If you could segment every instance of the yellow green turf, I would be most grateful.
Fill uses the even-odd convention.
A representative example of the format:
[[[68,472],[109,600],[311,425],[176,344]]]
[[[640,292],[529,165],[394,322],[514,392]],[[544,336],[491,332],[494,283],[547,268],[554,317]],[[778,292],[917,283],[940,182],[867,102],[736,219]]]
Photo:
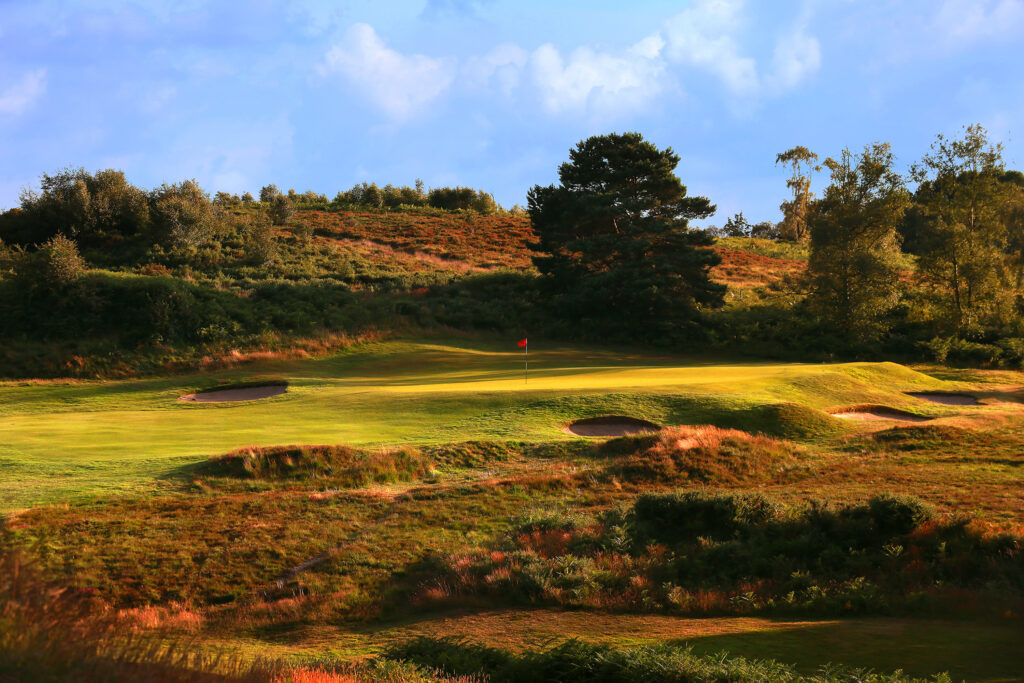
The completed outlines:
[[[894,363],[817,364],[734,362],[569,348],[531,349],[529,382],[524,379],[523,353],[478,343],[437,344],[407,341],[366,344],[326,358],[273,361],[210,374],[124,381],[26,383],[8,382],[0,386],[0,510],[76,500],[106,494],[157,490],[182,474],[182,468],[217,453],[252,444],[319,443],[382,444],[451,442],[478,439],[541,441],[572,438],[560,430],[566,420],[602,414],[628,414],[662,423],[709,423],[744,427],[744,411],[749,411],[751,432],[764,427],[753,412],[760,406],[795,403],[809,408],[821,423],[804,431],[811,439],[816,428],[849,429],[820,411],[860,403],[884,404],[939,416],[952,411],[905,397],[903,390],[952,386]],[[291,383],[286,395],[254,402],[223,404],[190,404],[177,399],[182,394],[225,382],[282,379]]]

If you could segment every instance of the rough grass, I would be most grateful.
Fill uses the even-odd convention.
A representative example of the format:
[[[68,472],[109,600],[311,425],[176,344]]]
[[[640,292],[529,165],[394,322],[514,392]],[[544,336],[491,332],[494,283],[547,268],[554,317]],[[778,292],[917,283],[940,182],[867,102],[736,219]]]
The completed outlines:
[[[431,603],[474,598],[504,602],[699,614],[734,613],[867,614],[956,612],[991,615],[1024,613],[1024,537],[972,527],[964,520],[936,519],[930,506],[908,497],[881,495],[857,505],[835,506],[817,502],[791,509],[756,494],[713,494],[691,491],[641,495],[627,511],[614,510],[597,518],[531,517],[516,524],[489,546],[451,556],[432,567],[427,563],[421,571],[434,579],[421,580],[416,600]]]
[[[718,428],[711,426],[682,426],[674,428],[666,428],[656,436],[636,440],[636,450],[621,457],[607,470],[622,480],[632,483],[661,483],[684,484],[689,482],[725,486],[744,484],[778,482],[806,473],[805,456],[801,448],[792,443],[736,430]]]
[[[254,479],[269,479],[298,480],[323,479],[340,486],[354,487],[374,483],[398,482],[422,477],[428,470],[428,461],[420,452],[408,447],[371,450],[342,446],[321,445],[317,446],[296,446],[250,447],[239,449],[212,459],[197,470],[198,474],[204,475]]]

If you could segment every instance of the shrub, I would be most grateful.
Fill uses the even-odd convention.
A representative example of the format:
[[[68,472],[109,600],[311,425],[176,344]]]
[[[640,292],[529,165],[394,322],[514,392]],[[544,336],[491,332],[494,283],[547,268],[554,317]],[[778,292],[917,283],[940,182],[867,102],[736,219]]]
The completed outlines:
[[[635,541],[642,546],[649,542],[676,543],[702,537],[725,539],[747,532],[753,527],[771,520],[779,511],[778,505],[757,494],[719,495],[693,491],[679,493],[657,494],[645,494],[639,497],[634,504],[632,513]]]
[[[934,517],[934,508],[917,499],[909,496],[896,496],[883,494],[872,498],[868,501],[868,507],[876,528],[881,534],[889,536],[907,534]]]
[[[813,502],[802,508],[786,509],[758,495],[714,495],[694,492],[644,495],[637,498],[631,509],[607,511],[593,521],[537,518],[519,521],[491,547],[454,556],[432,568],[434,580],[421,581],[421,601],[464,595],[484,595],[498,600],[608,609],[670,610],[689,614],[770,612],[846,614],[925,609],[936,604],[963,605],[969,595],[971,611],[1018,611],[1024,604],[1024,538],[1007,534],[988,534],[958,521],[935,521],[929,507],[912,498],[882,495],[858,505],[836,506]]]
[[[77,281],[86,272],[87,264],[81,255],[75,242],[61,234],[57,234],[34,252],[20,252],[13,257],[15,276],[20,284],[27,289],[36,289],[48,292],[57,292]]]
[[[294,208],[290,200],[286,196],[280,195],[276,195],[270,202],[268,213],[269,218],[274,225],[282,225],[286,224],[294,212]]]
[[[164,184],[150,193],[150,213],[152,220],[152,228],[157,242],[168,249],[179,250],[197,246],[212,236],[216,226],[212,202],[195,180],[187,180],[173,185]]]

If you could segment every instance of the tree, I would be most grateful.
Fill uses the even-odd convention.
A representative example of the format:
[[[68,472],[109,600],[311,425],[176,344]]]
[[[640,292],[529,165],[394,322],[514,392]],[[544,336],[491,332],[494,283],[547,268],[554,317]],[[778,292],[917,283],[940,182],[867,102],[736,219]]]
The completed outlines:
[[[150,212],[154,234],[157,242],[171,250],[179,250],[197,246],[212,236],[217,225],[216,219],[210,199],[194,179],[171,185],[164,184],[150,193]]]
[[[559,186],[534,186],[528,193],[529,213],[540,240],[534,263],[546,279],[563,316],[586,325],[592,332],[612,337],[664,341],[677,340],[695,331],[695,324],[704,309],[722,305],[725,287],[711,281],[707,273],[720,259],[709,247],[714,239],[703,231],[689,228],[688,221],[713,215],[715,208],[706,197],[686,197],[686,189],[673,172],[680,159],[671,148],[660,150],[637,133],[595,136],[579,143],[570,153],[570,160],[559,167]]]
[[[750,237],[775,240],[781,239],[781,223],[777,224],[770,221],[762,221],[752,226],[750,230]]]
[[[989,142],[984,128],[979,125],[965,126],[963,138],[950,140],[939,134],[929,153],[913,168],[912,177],[920,183],[915,195],[917,216],[916,250],[919,256],[918,269],[944,314],[945,321],[956,335],[968,334],[984,325],[1007,315],[1012,304],[1012,288],[1008,286],[1008,250],[1009,235],[1005,206],[1013,191],[1014,183],[1000,182],[1003,172],[1002,147]]]
[[[789,165],[792,174],[786,183],[793,195],[793,199],[782,203],[780,207],[784,217],[781,233],[784,239],[799,241],[808,238],[807,217],[808,206],[813,197],[810,191],[812,172],[820,169],[815,164],[818,159],[818,155],[803,146],[798,146],[776,155],[776,165],[781,163]]]
[[[808,268],[811,292],[808,302],[823,322],[841,335],[842,339],[854,342],[866,342],[877,338],[884,330],[883,318],[895,306],[899,296],[899,242],[897,229],[909,203],[909,195],[900,176],[893,169],[894,158],[887,142],[867,146],[857,158],[848,150],[844,150],[839,159],[828,158],[823,164],[830,170],[831,181],[822,198],[809,206],[810,254]]]
[[[751,237],[752,227],[744,217],[742,212],[740,212],[728,219],[722,229],[725,236],[730,237]]]
[[[294,207],[292,202],[288,197],[279,194],[271,200],[268,212],[268,216],[274,225],[285,225],[294,212]]]
[[[7,212],[0,221],[0,237],[12,243],[24,245],[41,244],[59,233],[75,240],[85,246],[106,247],[124,239],[137,237],[145,233],[149,222],[146,194],[143,190],[128,183],[123,172],[110,169],[90,173],[81,168],[68,168],[51,175],[44,174],[40,181],[40,192],[26,191],[22,193],[20,209],[16,212]]]
[[[87,270],[87,264],[80,254],[75,241],[61,234],[57,234],[36,250],[29,251],[22,249],[11,254],[14,278],[21,296],[35,297],[39,296],[48,301],[52,296],[65,293]]]
[[[1005,197],[1003,204],[1003,221],[1007,229],[1008,249],[1013,276],[1012,277],[1018,300],[1024,291],[1024,173],[1015,170],[1003,173],[998,180],[1003,184],[1002,193]]]
[[[270,184],[261,188],[259,193],[260,201],[263,202],[268,202],[273,201],[274,198],[282,194],[275,184]]]

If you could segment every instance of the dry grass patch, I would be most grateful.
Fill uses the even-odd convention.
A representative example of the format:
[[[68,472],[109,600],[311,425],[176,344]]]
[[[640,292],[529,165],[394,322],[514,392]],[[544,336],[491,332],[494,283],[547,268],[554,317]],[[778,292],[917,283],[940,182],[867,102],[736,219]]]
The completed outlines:
[[[753,435],[736,429],[724,429],[708,425],[665,428],[659,435],[638,441],[640,448],[622,457],[607,469],[627,482],[641,482],[683,483],[687,481],[731,486],[759,482],[770,482],[791,479],[807,472],[808,456],[804,449],[791,442],[762,435]]]

